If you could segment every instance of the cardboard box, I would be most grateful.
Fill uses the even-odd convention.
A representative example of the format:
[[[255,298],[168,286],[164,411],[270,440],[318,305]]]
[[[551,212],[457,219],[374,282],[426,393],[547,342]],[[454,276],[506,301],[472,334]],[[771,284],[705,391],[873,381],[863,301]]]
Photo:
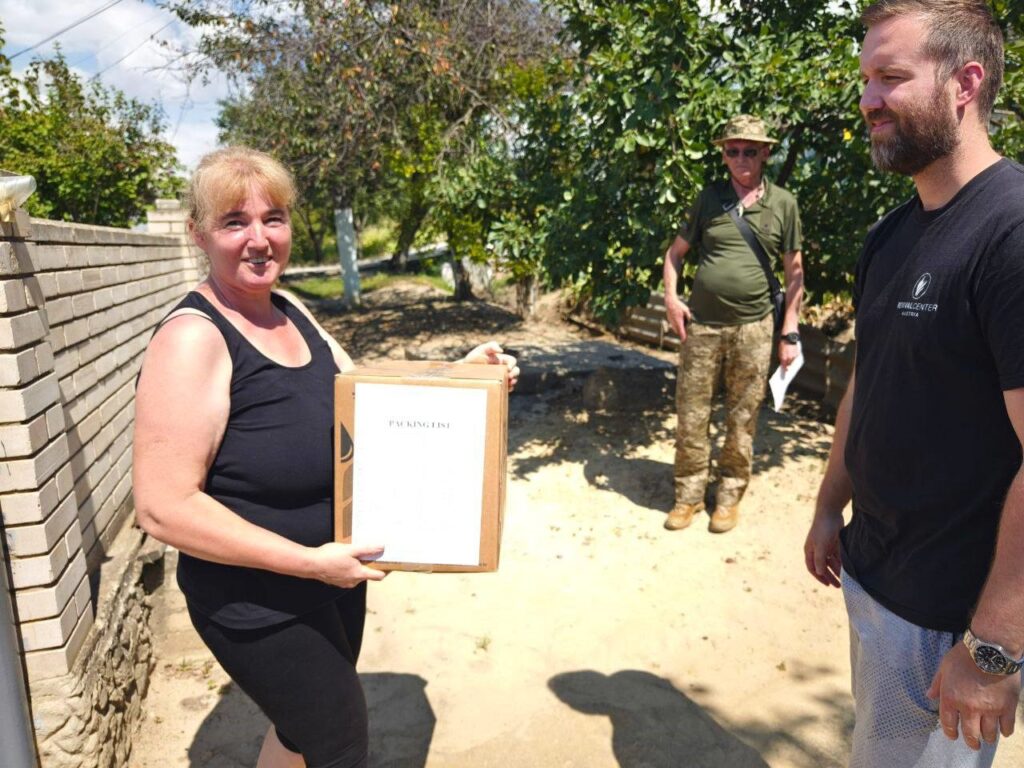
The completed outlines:
[[[335,530],[338,541],[386,547],[383,556],[372,565],[382,570],[465,572],[495,571],[498,567],[506,485],[508,394],[505,366],[417,361],[396,362],[358,368],[335,378]]]

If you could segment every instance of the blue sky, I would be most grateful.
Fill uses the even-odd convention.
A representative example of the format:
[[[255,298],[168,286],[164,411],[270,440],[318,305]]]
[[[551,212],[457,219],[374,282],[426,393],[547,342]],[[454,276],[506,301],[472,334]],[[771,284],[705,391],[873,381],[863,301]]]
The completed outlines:
[[[84,79],[98,75],[106,86],[115,88],[142,102],[159,104],[165,114],[165,138],[178,148],[178,158],[190,169],[200,156],[216,146],[216,128],[217,100],[227,95],[227,85],[222,77],[215,76],[209,85],[195,82],[190,85],[169,65],[174,55],[160,41],[188,50],[197,38],[196,33],[153,2],[145,0],[121,0],[117,4],[29,53],[16,57],[11,63],[15,74],[21,74],[34,57],[49,57],[59,44],[70,66]],[[3,54],[8,57],[39,42],[90,13],[108,4],[112,0],[0,0],[0,16],[4,38]]]

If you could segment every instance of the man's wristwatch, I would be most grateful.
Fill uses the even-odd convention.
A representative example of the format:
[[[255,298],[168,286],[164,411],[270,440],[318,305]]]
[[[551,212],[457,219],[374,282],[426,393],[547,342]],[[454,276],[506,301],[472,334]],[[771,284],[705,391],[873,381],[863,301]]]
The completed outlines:
[[[789,333],[783,334],[780,336],[780,340],[785,343],[795,345],[800,342],[800,336],[798,332],[791,332]]]
[[[963,642],[978,668],[984,672],[995,675],[1012,675],[1021,669],[1024,664],[1024,658],[1014,661],[1001,646],[978,639],[968,627],[963,636]]]

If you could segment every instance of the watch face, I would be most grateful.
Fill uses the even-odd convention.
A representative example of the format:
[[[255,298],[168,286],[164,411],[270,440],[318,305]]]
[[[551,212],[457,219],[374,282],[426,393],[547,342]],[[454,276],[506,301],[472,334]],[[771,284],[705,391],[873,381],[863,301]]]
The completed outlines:
[[[985,645],[979,645],[976,649],[974,655],[974,659],[978,667],[984,671],[993,674],[999,674],[1003,672],[1007,665],[1007,659],[999,650],[991,646]]]

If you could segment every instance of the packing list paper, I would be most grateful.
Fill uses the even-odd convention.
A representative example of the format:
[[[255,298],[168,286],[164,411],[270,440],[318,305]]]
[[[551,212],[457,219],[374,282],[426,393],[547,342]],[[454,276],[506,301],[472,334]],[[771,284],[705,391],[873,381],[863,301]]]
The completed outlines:
[[[355,384],[352,543],[385,546],[382,560],[393,562],[462,565],[479,564],[487,397],[485,389],[458,387],[426,386],[359,382]]]
[[[802,354],[802,349],[798,344],[798,352],[796,357],[790,365],[783,371],[781,364],[776,370],[769,380],[769,387],[773,397],[774,408],[777,412],[781,409],[786,392],[789,386],[801,368],[804,362],[804,358]]]

